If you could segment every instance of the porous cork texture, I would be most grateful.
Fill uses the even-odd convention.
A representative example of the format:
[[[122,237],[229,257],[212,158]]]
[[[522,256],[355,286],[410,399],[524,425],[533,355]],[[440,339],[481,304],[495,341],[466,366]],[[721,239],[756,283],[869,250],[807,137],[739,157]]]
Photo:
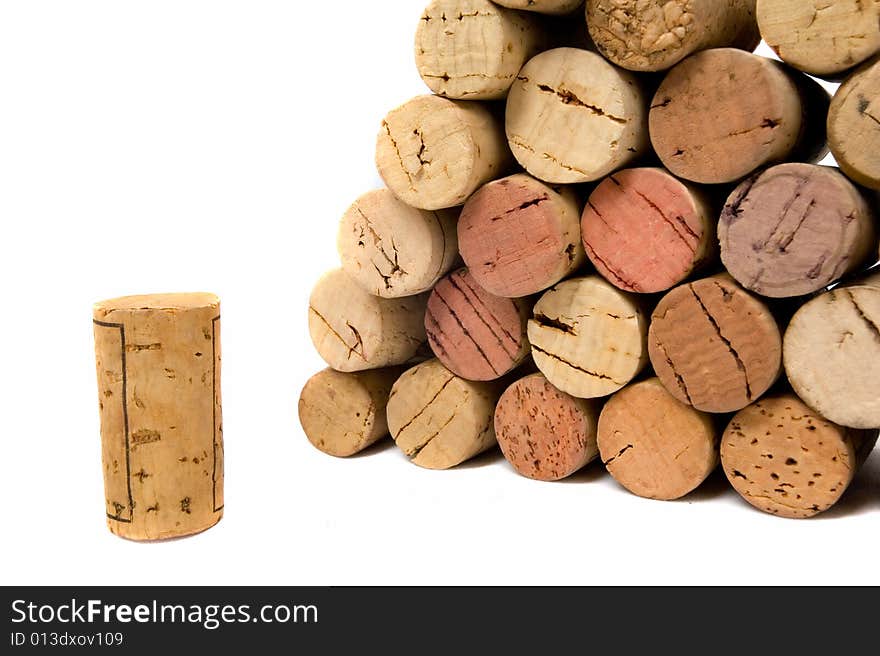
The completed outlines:
[[[583,5],[584,0],[493,0],[494,4],[509,8],[551,15],[558,15],[570,13],[577,9]]]
[[[412,463],[427,469],[447,469],[455,466],[497,445],[494,430],[494,410],[502,389],[495,383],[472,382],[456,376],[435,359],[423,363],[405,372],[393,386],[386,410],[389,429],[397,445]]]
[[[775,319],[766,305],[725,275],[719,275],[682,285],[669,292],[659,303],[653,313],[648,336],[648,349],[652,365],[666,389],[678,400],[705,412],[722,413],[737,411],[761,397],[781,374],[782,339]]]
[[[761,34],[768,44],[783,61],[805,72],[817,75],[831,75],[840,73],[860,63],[880,51],[880,0],[759,0],[757,6],[757,18]]]
[[[595,53],[575,48],[556,48],[537,55],[523,67],[510,90],[506,114],[506,134],[513,154],[526,171],[538,179],[552,183],[580,183],[596,180],[627,164],[647,150],[646,109],[642,90],[632,74],[617,68]]]
[[[857,470],[876,440],[876,434],[846,429],[829,422],[814,412],[792,393],[762,399],[739,412],[732,420],[722,436],[721,447],[722,466],[731,485],[751,505],[765,512],[788,518],[806,518],[827,510],[835,504],[850,484]]]
[[[216,295],[204,293],[129,296],[96,303],[93,312],[107,524],[112,533],[133,540],[154,540],[185,536],[210,528],[222,518],[224,503],[223,433],[220,376],[220,304]]]
[[[634,71],[660,71],[668,69],[689,55],[699,50],[729,46],[751,51],[759,44],[760,37],[755,19],[755,0],[678,0],[658,1],[632,0],[586,0],[586,14],[590,35],[602,53],[615,64]]]
[[[457,212],[453,210],[421,210],[408,206],[386,189],[368,192],[357,199],[344,214],[338,232],[337,246],[343,268],[348,275],[366,291],[374,295],[389,298],[412,296],[429,290],[456,262],[458,253],[456,232]]]
[[[486,107],[476,102],[452,100],[430,95],[416,97],[388,114],[383,121],[377,140],[376,153],[377,168],[387,187],[406,204],[420,209],[435,210],[461,205],[479,186],[504,174],[511,164],[511,156],[501,124]]]
[[[368,293],[341,269],[326,273],[318,282],[310,295],[308,316],[310,336],[318,353],[332,369],[344,372],[359,371],[403,364],[415,356],[426,341],[423,317],[429,294],[393,299],[381,298]]]
[[[415,52],[416,65],[422,79],[433,92],[444,97],[467,100],[490,100],[504,97],[522,66],[538,49],[539,43],[543,40],[539,26],[530,16],[503,8],[488,0],[433,0],[423,12],[416,35]]]
[[[829,146],[839,166],[852,180],[871,189],[880,190],[880,58],[876,58],[862,67],[847,78],[837,91],[831,103],[827,121]]]
[[[804,295],[821,289],[862,265],[868,256],[876,255],[877,242],[874,217],[868,204],[858,189],[834,168],[798,163],[788,163],[769,168],[744,181],[730,196],[721,215],[718,230],[722,260],[729,273],[743,286],[764,296],[780,298]]]
[[[626,385],[641,372],[648,360],[646,344],[647,319],[634,296],[618,289],[597,275],[564,281],[545,293],[535,305],[533,318],[528,322],[528,335],[535,363],[552,385],[578,398],[597,398],[610,395]]]
[[[491,294],[478,285],[467,268],[450,273],[437,284],[430,296],[424,318],[424,323],[429,345],[442,364],[455,374],[469,380],[484,381],[495,380],[510,372],[527,358],[530,349],[526,333],[526,324],[530,315],[531,305],[526,299],[509,299]]]
[[[715,230],[715,213],[702,191],[677,179],[665,170],[657,168],[624,169],[602,181],[592,192],[583,213],[581,230],[584,246],[591,262],[602,275],[613,284],[623,290],[644,293],[653,293],[667,290],[684,280],[716,255]]]
[[[858,283],[836,288],[809,301],[794,315],[785,334],[784,347],[785,369],[793,388],[806,403],[823,416],[841,425],[863,429],[880,427],[880,396],[877,392],[877,382],[880,378],[880,273]]]
[[[711,416],[682,403],[667,392],[658,378],[652,378],[629,386],[616,394],[606,403],[600,415],[598,427],[598,445],[603,463],[615,480],[630,492],[642,497],[661,500],[673,500],[683,497],[698,487],[708,477],[718,464],[718,435]]]
[[[458,241],[462,257],[472,276],[481,287],[495,295],[509,297],[524,297],[543,291],[566,277],[583,264],[585,256],[580,237],[579,204],[574,191],[566,187],[547,185],[526,174],[517,174],[484,185],[465,203],[458,225]]]
[[[494,421],[496,438],[506,459],[520,475],[540,481],[556,481],[571,475],[595,459],[598,454],[596,439],[597,423],[600,407],[597,401],[575,398],[553,387],[542,374],[536,373],[513,383],[502,395],[496,408]]]

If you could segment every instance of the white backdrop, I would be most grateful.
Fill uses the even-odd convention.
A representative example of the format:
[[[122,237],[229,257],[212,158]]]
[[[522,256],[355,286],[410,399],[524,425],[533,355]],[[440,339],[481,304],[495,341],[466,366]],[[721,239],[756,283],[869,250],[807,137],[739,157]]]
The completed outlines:
[[[307,293],[320,272],[335,265],[335,224],[352,199],[380,183],[373,167],[373,142],[384,112],[423,90],[412,60],[412,42],[422,0],[324,2],[153,0],[147,3],[82,0],[10,0],[0,4],[0,233],[3,317],[0,327],[0,402],[2,409],[0,491],[4,513],[0,584],[409,584],[880,583],[876,559],[850,556],[875,543],[880,502],[880,457],[875,453],[844,503],[814,521],[781,520],[752,510],[716,476],[703,490],[677,503],[652,502],[626,494],[595,464],[566,483],[544,484],[517,477],[497,453],[450,472],[429,472],[411,465],[391,446],[342,462],[311,448],[296,422],[296,399],[305,379],[324,365],[312,351],[306,323]],[[220,525],[196,538],[141,545],[116,538],[105,529],[91,317],[92,302],[125,293],[210,290],[222,296],[224,430],[226,441],[226,516]]]

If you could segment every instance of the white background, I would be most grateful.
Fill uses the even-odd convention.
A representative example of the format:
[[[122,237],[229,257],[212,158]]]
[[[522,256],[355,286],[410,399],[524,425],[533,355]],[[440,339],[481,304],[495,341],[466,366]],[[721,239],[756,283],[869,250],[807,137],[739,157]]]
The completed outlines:
[[[453,471],[431,473],[411,465],[391,444],[345,462],[312,449],[298,426],[295,401],[306,378],[323,367],[308,338],[306,312],[309,288],[321,272],[335,265],[336,221],[354,197],[380,184],[372,163],[375,134],[386,111],[424,90],[413,65],[412,46],[421,0],[320,2],[152,0],[148,2],[8,0],[0,5],[0,266],[3,317],[0,323],[0,499],[3,531],[0,578],[2,584],[423,584],[880,583],[875,550],[880,509],[880,456],[875,454],[842,504],[814,521],[781,520],[753,510],[728,489],[722,475],[682,502],[645,501],[625,493],[595,464],[566,483],[542,484],[518,477],[496,453]],[[91,317],[92,302],[124,293],[209,290],[222,296],[224,430],[226,441],[226,515],[220,525],[195,538],[143,545],[113,537],[105,527]]]

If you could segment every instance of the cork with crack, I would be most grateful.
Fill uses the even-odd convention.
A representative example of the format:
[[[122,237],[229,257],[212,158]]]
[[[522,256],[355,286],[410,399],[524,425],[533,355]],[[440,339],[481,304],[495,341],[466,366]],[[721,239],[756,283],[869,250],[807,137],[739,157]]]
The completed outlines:
[[[831,151],[841,169],[854,181],[866,187],[880,191],[880,56],[865,65],[848,77],[833,97],[828,116],[828,140]]]
[[[584,0],[492,0],[496,4],[508,8],[550,15],[561,15],[571,13],[583,5]]]

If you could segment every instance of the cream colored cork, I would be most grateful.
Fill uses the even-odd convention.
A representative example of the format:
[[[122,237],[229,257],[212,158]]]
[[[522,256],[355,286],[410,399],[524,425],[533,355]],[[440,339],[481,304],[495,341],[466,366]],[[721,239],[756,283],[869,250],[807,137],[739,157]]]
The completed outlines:
[[[632,161],[648,149],[646,103],[641,88],[633,75],[614,66],[595,53],[574,48],[558,48],[541,53],[526,64],[511,88],[507,103],[506,126],[507,139],[516,159],[534,177],[549,183],[579,183],[597,180]]]
[[[860,63],[880,51],[880,0],[757,0],[757,18],[762,37],[783,61],[803,71],[816,75],[831,75],[842,72]]]
[[[803,400],[821,415],[838,424],[855,428],[880,428],[880,395],[877,388],[880,377],[880,273],[858,283],[836,288],[809,301],[793,317],[786,332],[784,342],[784,361],[786,373],[794,389]]]
[[[583,4],[584,0],[492,0],[496,4],[508,8],[521,10],[550,15],[558,15],[570,13],[576,10]]]
[[[671,500],[680,498],[697,488],[705,480],[718,464],[718,435],[711,416],[682,403],[667,392],[658,378],[652,378],[629,386],[614,395],[604,406],[598,423],[598,444],[603,462],[616,481],[633,494],[652,499]]]
[[[529,15],[503,8],[488,0],[433,0],[423,12],[416,35],[415,54],[417,68],[423,80],[434,93],[444,97],[467,100],[491,100],[505,97],[518,72],[526,61],[538,51],[539,44],[543,39],[540,26]]]
[[[880,57],[853,73],[840,87],[832,100],[828,117],[828,142],[832,153],[841,169],[855,182],[875,190],[880,190]]]
[[[451,373],[437,360],[429,360],[405,372],[393,386],[387,407],[388,426],[397,445],[414,464],[429,469],[447,469],[456,466],[496,445],[493,422],[496,403],[502,390],[497,384],[470,382]]]
[[[703,49],[729,46],[751,51],[757,47],[760,37],[755,19],[755,0],[672,0],[666,1],[624,0],[587,0],[586,7],[588,28],[591,36],[602,53],[615,64],[634,71],[660,71],[668,69],[692,53]]]
[[[427,210],[436,210],[460,205],[481,185],[504,174],[512,162],[501,124],[484,105],[469,101],[459,101],[428,95],[416,97],[388,114],[384,120],[377,139],[376,160],[378,171],[388,187],[397,197],[410,206]]]
[[[458,253],[456,231],[457,212],[453,210],[426,211],[410,207],[398,199],[387,188],[369,192],[358,198],[346,212],[340,224],[337,245],[343,268],[348,275],[367,292],[387,299],[415,295],[428,290],[456,263]]]
[[[621,291],[598,275],[564,281],[544,294],[534,307],[534,318],[528,323],[528,335],[535,363],[552,385],[578,398],[597,398],[610,395],[628,384],[644,367],[648,359],[646,343],[647,319],[632,294]]]
[[[345,457],[358,453],[389,434],[386,418],[386,407],[392,386],[404,369],[398,367],[350,373],[339,372],[328,368],[312,376],[303,387],[298,404],[299,419],[304,432],[312,445],[321,451],[332,456]]]
[[[385,299],[367,293],[340,268],[324,275],[313,289],[309,303],[309,330],[315,348],[328,365],[337,371],[350,372],[403,364],[413,358],[425,343],[424,315],[428,294],[396,299]]]
[[[724,471],[732,486],[748,503],[765,512],[788,518],[804,518],[813,516],[830,508],[839,500],[874,445],[878,434],[844,428],[827,421],[807,407],[797,396],[789,393],[765,398],[740,411],[732,420],[722,436],[721,458]]]
[[[154,540],[190,535],[214,526],[223,515],[223,436],[220,384],[220,300],[211,293],[135,295],[96,303],[93,311],[107,522],[112,533],[132,540]]]

